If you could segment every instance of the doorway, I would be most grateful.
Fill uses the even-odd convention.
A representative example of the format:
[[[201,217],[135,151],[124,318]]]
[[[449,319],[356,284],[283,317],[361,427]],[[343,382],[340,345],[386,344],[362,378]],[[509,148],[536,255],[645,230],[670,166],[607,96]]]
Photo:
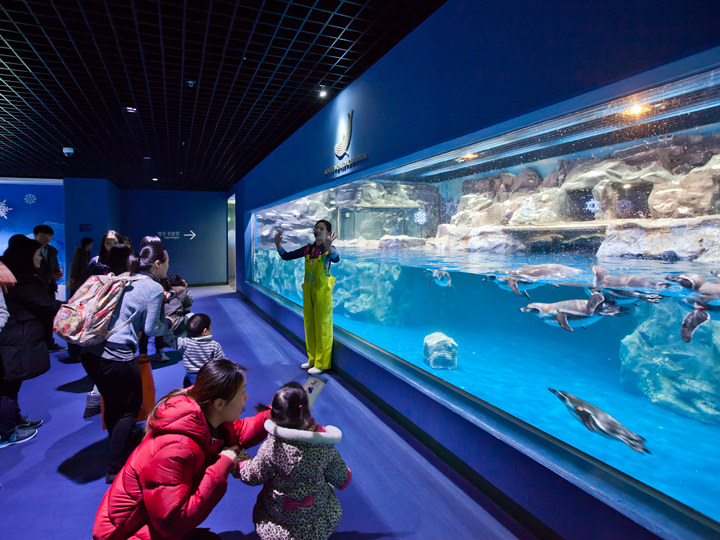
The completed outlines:
[[[227,217],[228,250],[227,255],[227,262],[228,266],[227,271],[228,281],[228,285],[237,291],[236,276],[236,204],[235,193],[228,198]]]

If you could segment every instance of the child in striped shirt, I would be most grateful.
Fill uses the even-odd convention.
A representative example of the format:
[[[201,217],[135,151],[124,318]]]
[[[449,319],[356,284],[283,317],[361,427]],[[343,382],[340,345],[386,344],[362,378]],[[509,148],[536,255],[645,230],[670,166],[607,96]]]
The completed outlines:
[[[220,344],[212,339],[211,328],[211,320],[209,316],[200,312],[192,316],[187,323],[187,337],[170,337],[173,347],[181,352],[186,374],[182,385],[186,387],[194,385],[197,373],[204,364],[212,360],[224,358],[224,353]]]

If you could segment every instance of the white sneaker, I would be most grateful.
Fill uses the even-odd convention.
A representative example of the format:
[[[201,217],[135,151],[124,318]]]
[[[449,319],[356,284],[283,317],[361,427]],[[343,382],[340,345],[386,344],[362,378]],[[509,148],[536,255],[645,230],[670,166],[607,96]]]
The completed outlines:
[[[164,362],[169,361],[170,359],[165,353],[162,349],[160,351],[156,353],[156,357],[157,361]]]
[[[312,363],[306,362],[301,365],[301,369],[308,369],[314,366],[313,365]]]
[[[317,375],[323,373],[323,370],[319,369],[315,367],[310,367],[312,368],[308,369],[308,374],[313,375]]]

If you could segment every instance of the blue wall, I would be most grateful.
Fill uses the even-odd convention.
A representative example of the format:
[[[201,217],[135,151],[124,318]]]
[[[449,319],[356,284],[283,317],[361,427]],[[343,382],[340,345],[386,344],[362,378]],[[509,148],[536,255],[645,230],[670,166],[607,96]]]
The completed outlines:
[[[170,256],[170,273],[179,275],[191,284],[227,283],[227,196],[220,192],[120,190],[120,206],[123,210],[120,231],[131,238],[136,252],[139,248],[142,237],[148,235],[156,235],[162,238]]]
[[[0,184],[0,207],[8,210],[0,212],[0,254],[4,252],[7,247],[9,238],[16,234],[23,234],[33,239],[33,228],[40,224],[47,224],[53,228],[54,234],[51,245],[58,249],[58,259],[61,266],[68,272],[70,266],[65,264],[66,258],[66,239],[63,186],[60,181],[29,181],[8,183],[4,181]],[[59,283],[64,284],[65,277]]]
[[[89,179],[67,178],[63,181],[66,204],[64,217],[67,231],[68,261],[84,235],[94,239],[93,256],[99,251],[101,239],[107,229],[113,229],[131,238],[136,252],[144,235],[157,235],[163,238],[171,258],[170,273],[179,274],[191,284],[224,283],[227,279],[227,199],[225,193],[217,192],[163,191],[121,190],[106,179]],[[192,240],[190,234],[192,230],[196,235]]]
[[[120,230],[119,208],[120,198],[120,190],[107,179],[65,178],[63,182],[65,199],[66,257],[68,264],[66,268],[66,274],[69,270],[75,248],[80,246],[80,240],[84,237],[93,237],[93,249],[91,255],[98,255],[102,238],[107,230]]]

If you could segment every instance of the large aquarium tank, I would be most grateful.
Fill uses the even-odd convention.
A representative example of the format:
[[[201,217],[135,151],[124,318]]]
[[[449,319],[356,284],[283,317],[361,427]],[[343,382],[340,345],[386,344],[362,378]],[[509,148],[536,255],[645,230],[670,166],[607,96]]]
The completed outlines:
[[[333,224],[342,261],[330,269],[337,278],[333,295],[335,325],[525,423],[570,446],[580,454],[720,522],[720,70],[711,70],[567,114],[271,207],[254,211],[252,282],[301,306],[302,302],[303,260],[282,262],[272,241],[279,228],[287,251],[312,242],[315,221],[328,218]]]

